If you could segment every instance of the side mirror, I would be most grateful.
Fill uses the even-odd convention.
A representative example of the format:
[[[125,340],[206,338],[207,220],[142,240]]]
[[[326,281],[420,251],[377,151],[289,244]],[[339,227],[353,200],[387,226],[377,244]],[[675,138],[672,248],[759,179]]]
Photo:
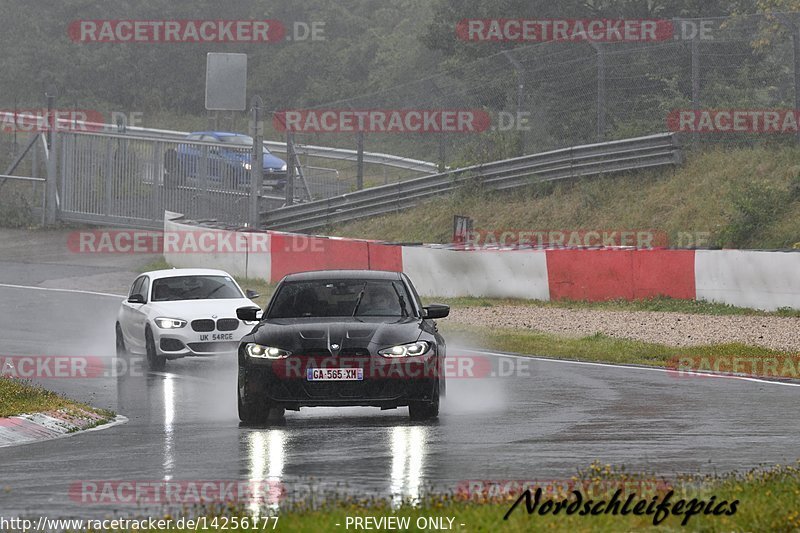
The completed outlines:
[[[439,304],[432,304],[423,308],[423,312],[424,318],[433,319],[444,318],[448,316],[451,308],[447,305]]]
[[[260,297],[260,294],[248,288],[245,292],[247,298],[250,299],[255,299]]]
[[[130,303],[137,304],[143,304],[145,303],[144,298],[141,294],[133,294],[126,300]]]
[[[247,322],[254,322],[260,320],[262,314],[260,308],[246,307],[238,308],[236,312],[238,319]]]

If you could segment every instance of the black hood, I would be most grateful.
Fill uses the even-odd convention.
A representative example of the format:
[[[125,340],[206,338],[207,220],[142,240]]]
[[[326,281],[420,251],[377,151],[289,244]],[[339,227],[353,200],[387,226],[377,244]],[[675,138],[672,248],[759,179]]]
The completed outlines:
[[[248,341],[252,336],[252,342],[288,350],[295,354],[318,354],[326,352],[336,355],[354,350],[368,350],[372,353],[379,349],[399,344],[416,342],[422,334],[422,319],[411,317],[387,321],[386,317],[333,317],[331,318],[307,318],[273,319],[262,322],[243,340]]]

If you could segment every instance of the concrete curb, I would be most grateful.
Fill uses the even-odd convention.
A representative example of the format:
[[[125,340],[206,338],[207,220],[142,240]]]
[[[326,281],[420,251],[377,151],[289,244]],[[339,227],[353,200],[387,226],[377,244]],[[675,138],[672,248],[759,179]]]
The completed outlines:
[[[84,416],[78,417],[57,411],[44,413],[24,414],[6,418],[0,418],[0,448],[50,440],[79,434],[88,431],[93,431],[105,429],[125,423],[129,420],[122,415],[118,415],[113,419],[98,426],[88,427],[102,418],[92,413],[86,412]]]

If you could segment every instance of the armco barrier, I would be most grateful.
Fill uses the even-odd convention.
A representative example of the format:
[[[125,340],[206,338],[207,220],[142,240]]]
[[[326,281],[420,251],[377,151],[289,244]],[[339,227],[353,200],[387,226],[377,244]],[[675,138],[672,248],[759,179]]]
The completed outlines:
[[[166,260],[174,266],[220,268],[236,275],[276,282],[289,273],[323,269],[362,269],[402,271],[410,276],[422,296],[456,297],[461,296],[492,297],[512,297],[543,300],[562,299],[597,301],[612,299],[637,299],[660,296],[684,299],[699,299],[772,311],[781,307],[800,309],[800,253],[726,250],[683,250],[583,249],[460,251],[433,246],[401,246],[368,241],[275,232],[268,232],[267,251],[223,253],[165,253]],[[165,217],[165,231],[198,231],[198,227],[182,221],[177,214],[167,213]]]

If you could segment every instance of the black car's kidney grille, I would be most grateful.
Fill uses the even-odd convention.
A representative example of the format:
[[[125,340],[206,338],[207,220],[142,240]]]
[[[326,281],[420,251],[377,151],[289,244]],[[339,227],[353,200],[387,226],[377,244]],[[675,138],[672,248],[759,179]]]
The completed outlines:
[[[192,321],[191,325],[193,330],[197,332],[206,332],[213,331],[215,326],[213,320],[209,319],[200,319]]]
[[[370,357],[370,353],[368,349],[364,348],[348,348],[350,347],[339,350],[337,357],[363,357],[367,358]],[[331,351],[315,349],[316,350],[304,350],[297,353],[296,355],[304,356],[314,358],[326,358],[333,357]]]
[[[225,318],[217,320],[217,329],[220,331],[231,331],[236,330],[239,326],[239,320],[234,318]]]

